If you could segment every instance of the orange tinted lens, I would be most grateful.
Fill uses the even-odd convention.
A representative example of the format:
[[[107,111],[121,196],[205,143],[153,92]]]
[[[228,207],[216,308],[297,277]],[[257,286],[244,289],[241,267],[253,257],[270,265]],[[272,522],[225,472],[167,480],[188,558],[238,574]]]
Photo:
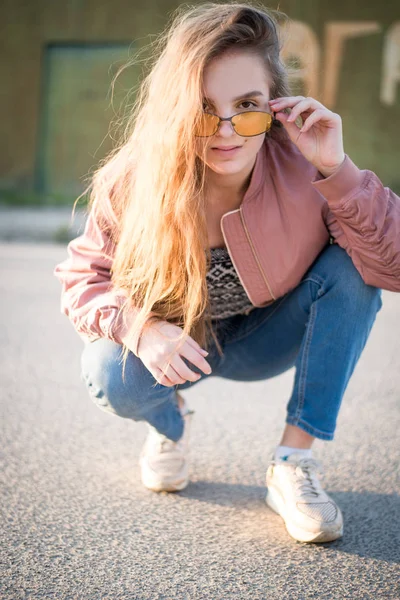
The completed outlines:
[[[210,136],[216,133],[219,120],[217,116],[206,113],[203,113],[200,118],[199,122],[198,122],[195,134],[197,136]]]
[[[269,113],[259,112],[253,112],[249,111],[235,116],[232,120],[235,130],[239,135],[246,136],[254,136],[266,132],[270,129],[272,122],[272,117]]]

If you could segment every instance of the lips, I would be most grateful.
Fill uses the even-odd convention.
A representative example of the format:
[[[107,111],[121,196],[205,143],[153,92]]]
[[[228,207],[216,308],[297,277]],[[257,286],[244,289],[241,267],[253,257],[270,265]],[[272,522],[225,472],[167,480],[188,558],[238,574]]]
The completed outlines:
[[[238,146],[227,146],[225,147],[215,147],[212,149],[222,150],[226,150],[226,151],[234,149],[240,147]]]

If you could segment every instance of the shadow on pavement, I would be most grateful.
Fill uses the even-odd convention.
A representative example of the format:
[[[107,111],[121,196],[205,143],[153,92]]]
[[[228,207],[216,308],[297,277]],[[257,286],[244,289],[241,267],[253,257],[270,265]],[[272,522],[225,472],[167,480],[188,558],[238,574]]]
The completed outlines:
[[[395,494],[382,494],[367,492],[333,492],[326,490],[339,505],[343,513],[345,525],[343,538],[334,542],[319,545],[336,551],[354,555],[364,558],[369,558],[391,562],[396,564],[400,564],[400,497]],[[190,482],[186,489],[178,493],[179,496],[207,503],[244,510],[259,510],[261,506],[265,506],[266,510],[270,510],[265,504],[266,491],[264,487],[203,481]],[[271,516],[277,516],[271,510]]]
[[[342,509],[345,522],[345,534],[342,539],[332,543],[332,547],[339,551],[365,558],[371,558],[400,564],[400,497],[395,494],[382,494],[367,492],[333,492],[332,496]]]

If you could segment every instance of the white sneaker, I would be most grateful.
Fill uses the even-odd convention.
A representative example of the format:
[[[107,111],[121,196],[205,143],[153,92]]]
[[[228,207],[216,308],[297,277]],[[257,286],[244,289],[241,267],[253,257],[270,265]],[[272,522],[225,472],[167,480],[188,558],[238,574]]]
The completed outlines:
[[[307,458],[294,452],[285,460],[272,460],[267,470],[266,481],[268,489],[266,499],[267,505],[284,519],[288,533],[296,540],[302,542],[327,542],[340,538],[343,534],[343,518],[340,509],[322,488],[318,478],[322,472],[320,463],[312,458]]]
[[[195,411],[189,410],[186,405],[180,408],[184,421],[184,429],[182,437],[176,442],[159,433],[154,427],[148,424],[149,432],[141,452],[139,460],[142,482],[144,486],[153,491],[159,492],[164,491],[171,492],[183,490],[188,484],[189,480],[189,438],[191,419]]]

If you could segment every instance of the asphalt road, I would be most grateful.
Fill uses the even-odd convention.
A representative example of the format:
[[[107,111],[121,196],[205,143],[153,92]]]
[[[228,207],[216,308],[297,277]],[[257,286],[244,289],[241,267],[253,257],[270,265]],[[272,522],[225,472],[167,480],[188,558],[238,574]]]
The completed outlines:
[[[93,405],[80,378],[80,356],[83,344],[66,317],[59,312],[60,284],[51,272],[55,264],[67,256],[64,246],[0,244],[1,286],[0,340],[2,451],[1,489],[2,567],[0,599],[132,599],[137,600],[229,599],[304,600],[315,599],[400,599],[400,468],[399,464],[400,392],[400,295],[384,291],[384,304],[345,395],[334,442],[315,442],[315,455],[325,466],[325,487],[343,509],[346,530],[343,539],[326,545],[303,545],[289,538],[281,519],[265,505],[265,472],[272,450],[280,437],[295,370],[266,382],[242,383],[213,378],[200,383],[184,395],[195,412],[191,437],[192,483],[180,494],[156,494],[141,487],[137,459],[146,434],[146,426],[104,413]]]

